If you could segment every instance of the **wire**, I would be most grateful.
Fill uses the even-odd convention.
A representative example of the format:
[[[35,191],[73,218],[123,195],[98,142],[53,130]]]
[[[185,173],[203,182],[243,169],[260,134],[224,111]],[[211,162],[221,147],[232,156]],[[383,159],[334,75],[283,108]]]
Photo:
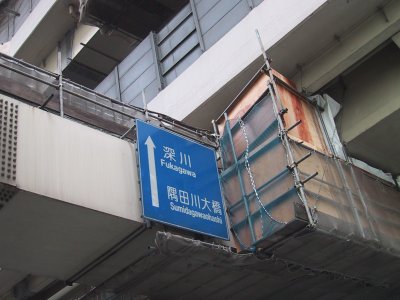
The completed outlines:
[[[244,122],[238,115],[238,121],[244,137],[246,143],[245,158],[244,156],[245,162],[245,167],[247,171],[250,181],[253,190],[257,200],[260,207],[261,208],[263,209],[270,219],[280,224],[287,224],[287,222],[276,220],[265,207],[261,201],[256,186],[253,174],[252,173],[250,164],[249,159],[249,142]],[[263,222],[262,225],[263,227]]]

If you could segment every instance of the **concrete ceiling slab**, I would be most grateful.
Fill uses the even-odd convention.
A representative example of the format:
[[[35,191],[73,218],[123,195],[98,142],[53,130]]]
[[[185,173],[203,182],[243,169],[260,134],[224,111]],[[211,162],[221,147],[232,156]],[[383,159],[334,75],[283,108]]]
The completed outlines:
[[[338,79],[331,82],[322,92],[328,94],[342,105],[341,110],[336,118],[336,124],[339,136],[346,147],[349,155],[353,156],[375,167],[394,174],[400,174],[400,161],[398,157],[400,150],[400,140],[397,136],[400,129],[400,101],[398,80],[400,73],[400,52],[397,46],[390,40],[379,48],[371,55],[342,73]]]
[[[13,286],[25,278],[28,274],[26,273],[9,270],[4,269],[0,269],[0,298],[5,293],[10,290]]]
[[[20,190],[0,211],[0,266],[23,273],[31,273],[64,280],[79,270],[105,252],[138,227],[138,223],[74,205],[26,192]]]
[[[143,299],[238,299],[300,299],[336,299],[344,297],[348,299],[378,299],[394,295],[399,285],[398,280],[399,259],[394,256],[389,257],[383,253],[378,253],[367,247],[363,248],[364,253],[371,258],[371,264],[392,260],[391,267],[382,265],[361,277],[372,278],[367,285],[361,284],[360,276],[348,277],[339,274],[351,274],[352,266],[355,270],[363,260],[363,256],[355,258],[350,255],[342,255],[345,249],[350,252],[360,250],[360,245],[332,237],[322,232],[314,231],[291,239],[276,249],[273,256],[263,259],[252,254],[236,254],[218,246],[175,236],[168,233],[158,233],[156,237],[156,246],[153,255],[147,255],[109,279],[86,295],[86,299],[95,299],[106,292],[111,297],[141,299],[136,297],[143,296]],[[336,276],[331,272],[336,267],[322,265],[328,256],[333,263],[338,262],[338,269],[350,268],[345,273],[338,272]],[[391,270],[391,274],[384,273],[392,279],[384,286],[380,285],[382,270]],[[328,241],[332,247],[321,254],[321,242]],[[296,264],[303,259],[301,265]],[[70,299],[67,295],[63,300]]]
[[[396,175],[400,174],[400,161],[399,157],[400,149],[400,139],[399,135],[400,129],[400,110],[397,110],[352,140],[347,143],[346,147],[350,155],[354,156],[356,158],[364,161],[375,167],[379,168]]]
[[[400,48],[400,32],[396,34],[392,37],[393,42]]]
[[[245,85],[257,72],[263,64],[263,60],[259,58],[230,81],[225,84],[224,88],[220,90],[205,102],[197,108],[182,121],[195,127],[213,130],[211,120],[216,120],[220,115],[235,98],[238,95]]]
[[[286,35],[269,49],[267,49],[268,56],[272,59],[272,67],[285,76],[290,78],[298,72],[300,66],[306,64],[327,51],[333,46],[338,44],[341,36],[346,35],[377,11],[378,7],[384,5],[390,1],[386,0],[354,0],[350,1],[346,0],[338,0],[334,1],[328,1]],[[201,105],[187,116],[184,121],[194,126],[211,129],[211,120],[220,115],[227,106],[263,64],[260,50],[260,57],[255,60],[238,74],[221,89],[214,94]]]
[[[110,29],[117,28],[142,39],[152,30],[157,30],[188,2],[187,0],[163,1],[158,0],[136,1],[114,0],[115,1],[101,0],[80,0],[80,21],[86,24],[102,27],[104,31],[106,27]]]
[[[73,81],[90,88],[95,88],[108,74],[112,72],[115,67],[140,43],[141,39],[136,39],[120,32],[114,31],[110,34],[102,34],[98,31],[85,45],[66,67],[62,72],[65,76]]]
[[[378,7],[383,6],[389,2],[389,0],[336,0],[334,1],[329,1],[302,23],[289,33],[280,41],[271,48],[268,52],[273,61],[273,67],[286,76],[291,77],[299,71],[298,68],[307,64],[330,49],[331,47],[340,43],[341,38],[352,31],[364,21],[378,10]]]

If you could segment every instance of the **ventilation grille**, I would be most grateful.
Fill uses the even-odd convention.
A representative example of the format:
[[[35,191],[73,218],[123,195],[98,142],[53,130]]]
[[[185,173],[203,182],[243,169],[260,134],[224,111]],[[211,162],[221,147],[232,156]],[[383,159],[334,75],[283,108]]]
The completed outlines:
[[[18,105],[10,101],[0,99],[0,155],[1,153],[0,159],[1,163],[0,168],[0,180],[11,185],[15,185],[16,175],[17,149],[17,139],[18,117]]]

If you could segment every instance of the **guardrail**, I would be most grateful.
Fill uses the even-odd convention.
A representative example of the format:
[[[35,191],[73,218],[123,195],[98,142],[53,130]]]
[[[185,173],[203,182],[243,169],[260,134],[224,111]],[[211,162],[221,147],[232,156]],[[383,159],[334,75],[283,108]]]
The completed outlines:
[[[116,136],[134,141],[136,137],[134,129],[136,119],[145,120],[179,133],[187,137],[198,141],[209,146],[218,147],[214,134],[207,130],[195,128],[162,114],[124,103],[108,97],[62,77],[62,75],[47,71],[25,62],[0,53],[0,92],[47,111],[74,120]]]

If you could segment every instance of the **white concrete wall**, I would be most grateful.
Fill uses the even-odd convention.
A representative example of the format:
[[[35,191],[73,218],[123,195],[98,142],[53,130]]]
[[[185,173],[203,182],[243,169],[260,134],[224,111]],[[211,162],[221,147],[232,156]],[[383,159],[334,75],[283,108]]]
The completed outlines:
[[[84,46],[83,46],[79,43],[83,43],[85,44],[89,42],[99,30],[99,28],[98,27],[90,26],[82,24],[79,24],[77,28],[75,29],[73,38],[72,47],[72,59],[82,50]]]
[[[51,8],[58,0],[41,0],[32,12],[19,29],[16,33],[14,37],[12,38],[10,47],[9,51],[9,55],[14,56],[32,33],[38,25],[43,19]]]
[[[57,47],[52,50],[52,51],[42,62],[42,63],[40,66],[40,67],[52,72],[56,73],[60,72],[58,70],[58,56],[57,58],[58,53],[58,49]]]
[[[78,24],[77,28],[73,31],[72,50],[72,54],[70,58],[74,59],[77,54],[84,48],[80,43],[88,43],[90,40],[97,32],[99,28],[82,24]],[[55,45],[55,47],[43,61],[41,67],[51,72],[58,73],[57,58],[58,49],[58,45]]]
[[[19,106],[19,112],[17,160],[17,175],[16,182],[19,189],[56,199],[131,220],[142,222],[141,215],[141,206],[139,200],[138,176],[137,171],[135,146],[128,142],[71,121],[14,100]]]
[[[250,12],[246,17],[211,48],[207,51],[176,80],[159,93],[157,97],[150,102],[148,109],[164,113],[181,121],[202,104],[248,66],[261,56],[261,52],[255,32],[255,28],[259,30],[264,47],[268,49],[276,43],[300,23],[308,17],[327,0],[310,0],[306,1],[288,0],[266,0]]]

